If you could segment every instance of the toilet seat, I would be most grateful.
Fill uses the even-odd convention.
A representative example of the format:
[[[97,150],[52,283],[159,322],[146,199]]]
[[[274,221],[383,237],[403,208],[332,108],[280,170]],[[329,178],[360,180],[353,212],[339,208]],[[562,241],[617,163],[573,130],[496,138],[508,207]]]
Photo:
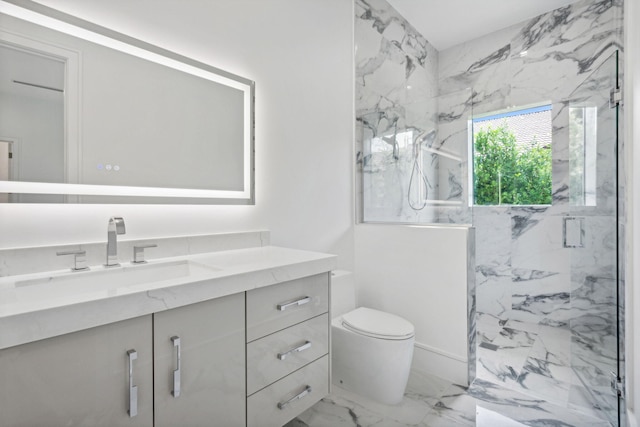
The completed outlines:
[[[398,316],[388,313],[364,307],[360,307],[342,316],[342,325],[347,329],[359,334],[374,338],[390,340],[404,340],[414,337],[414,328],[412,324],[406,320]]]

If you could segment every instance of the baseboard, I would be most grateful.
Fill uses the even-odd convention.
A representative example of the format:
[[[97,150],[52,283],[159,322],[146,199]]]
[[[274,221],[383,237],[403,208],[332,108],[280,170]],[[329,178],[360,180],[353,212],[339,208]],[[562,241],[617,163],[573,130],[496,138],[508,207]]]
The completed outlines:
[[[627,427],[640,427],[638,423],[638,421],[634,413],[630,411],[627,411]]]
[[[412,370],[434,375],[460,385],[468,385],[468,361],[463,357],[417,342],[415,344],[412,365]]]

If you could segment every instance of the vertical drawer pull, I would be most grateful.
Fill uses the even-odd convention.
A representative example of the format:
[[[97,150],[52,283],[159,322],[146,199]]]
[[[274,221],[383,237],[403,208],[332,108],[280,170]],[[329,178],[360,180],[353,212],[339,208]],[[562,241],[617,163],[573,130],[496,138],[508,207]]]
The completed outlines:
[[[305,343],[300,346],[291,349],[285,352],[277,354],[277,358],[280,360],[285,360],[288,355],[295,352],[301,352],[310,348],[311,348],[311,343],[310,341],[306,341]]]
[[[128,413],[131,418],[137,416],[138,386],[133,384],[133,361],[137,359],[138,355],[134,348],[127,351],[128,358],[129,378],[129,408]]]
[[[308,303],[311,301],[311,297],[307,296],[306,296],[296,300],[284,303],[282,303],[277,305],[277,310],[279,311],[283,311],[291,307],[303,305]]]
[[[311,386],[307,385],[302,392],[288,400],[284,402],[279,402],[277,405],[278,409],[282,410],[286,408],[286,406],[287,406],[293,402],[303,398],[309,394],[310,394],[312,390]]]
[[[174,336],[170,338],[173,344],[176,349],[176,368],[173,372],[173,388],[172,395],[176,398],[180,397],[181,389],[181,341],[178,336]]]

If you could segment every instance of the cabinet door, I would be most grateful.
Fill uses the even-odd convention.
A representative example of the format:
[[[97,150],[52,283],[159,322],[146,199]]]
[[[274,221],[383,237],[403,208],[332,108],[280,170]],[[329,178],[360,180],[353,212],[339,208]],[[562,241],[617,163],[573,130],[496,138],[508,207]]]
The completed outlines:
[[[155,426],[222,426],[227,427],[246,425],[245,359],[245,333],[244,294],[237,294],[154,314],[155,394]]]
[[[0,426],[50,427],[65,426],[153,426],[152,379],[152,319],[150,315],[0,350]],[[137,358],[133,361],[133,385],[137,386],[137,415],[130,417],[129,370],[129,350],[135,350]]]

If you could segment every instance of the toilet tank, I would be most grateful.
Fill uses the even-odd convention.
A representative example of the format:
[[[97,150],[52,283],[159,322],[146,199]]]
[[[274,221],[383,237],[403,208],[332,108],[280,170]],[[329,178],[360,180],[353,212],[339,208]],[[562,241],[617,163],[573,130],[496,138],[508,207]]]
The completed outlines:
[[[355,287],[354,278],[352,272],[344,270],[336,270],[331,273],[331,314],[333,318],[340,316],[356,308],[355,295]]]

